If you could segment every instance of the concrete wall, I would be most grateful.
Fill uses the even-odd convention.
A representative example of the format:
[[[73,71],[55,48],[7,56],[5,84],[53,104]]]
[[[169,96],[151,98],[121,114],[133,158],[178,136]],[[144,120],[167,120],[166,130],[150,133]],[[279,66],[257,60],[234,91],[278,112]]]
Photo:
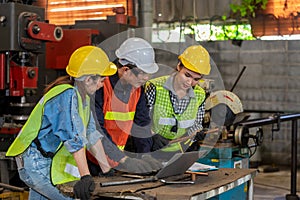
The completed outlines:
[[[251,113],[256,113],[255,116],[268,117],[277,112],[291,113],[292,112],[300,112],[300,41],[257,41],[243,41],[240,46],[233,45],[231,41],[208,42],[202,42],[201,44],[206,47],[219,70],[223,80],[225,89],[230,90],[238,76],[244,66],[247,67],[237,85],[232,92],[238,95],[242,102],[245,110]],[[264,134],[264,141],[261,149],[262,164],[278,164],[289,165],[291,157],[290,155],[291,147],[291,122],[281,122],[280,131],[272,133],[272,125],[263,126]],[[300,148],[298,148],[298,162],[300,165]],[[172,48],[178,48],[178,45],[173,45]],[[298,137],[300,140],[300,135],[298,132]]]

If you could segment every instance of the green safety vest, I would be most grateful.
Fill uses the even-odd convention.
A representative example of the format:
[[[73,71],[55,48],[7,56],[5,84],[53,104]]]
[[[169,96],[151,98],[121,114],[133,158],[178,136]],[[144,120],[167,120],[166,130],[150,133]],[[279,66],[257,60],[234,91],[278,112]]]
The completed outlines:
[[[205,99],[205,91],[200,86],[196,85],[194,88],[195,98],[190,98],[190,102],[185,111],[181,114],[175,114],[174,111],[168,90],[166,90],[163,86],[169,76],[164,76],[149,81],[154,84],[156,88],[156,96],[155,103],[153,107],[153,117],[152,130],[156,133],[161,135],[166,138],[171,140],[179,138],[185,134],[188,130],[194,124],[198,111],[198,107],[202,104]],[[174,143],[163,150],[167,151],[176,151],[181,149],[181,143]],[[177,132],[172,132],[171,130],[174,125],[177,125]]]
[[[44,95],[35,107],[24,125],[16,138],[7,151],[6,156],[16,156],[22,154],[38,136],[39,131],[42,123],[42,118],[44,110],[44,105],[51,99],[68,89],[73,89],[74,87],[68,84],[63,84],[54,87],[48,92]],[[51,164],[51,180],[54,185],[68,182],[81,179],[80,178],[79,172],[74,158],[70,152],[69,153],[61,141],[56,151]],[[82,119],[85,126],[86,127],[89,121],[90,113],[89,96],[86,97],[88,104],[83,109],[83,105],[81,97],[77,89],[78,107],[79,114]],[[86,129],[83,133],[85,134]]]

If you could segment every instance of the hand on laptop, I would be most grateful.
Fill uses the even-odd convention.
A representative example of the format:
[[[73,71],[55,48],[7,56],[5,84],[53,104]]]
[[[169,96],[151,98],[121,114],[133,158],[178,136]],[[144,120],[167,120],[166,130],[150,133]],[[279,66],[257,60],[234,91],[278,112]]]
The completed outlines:
[[[117,166],[117,170],[120,170],[131,173],[143,174],[150,173],[157,171],[162,168],[163,164],[149,155],[143,155],[142,158],[134,158],[128,157],[126,156],[124,160],[122,159],[118,167]]]
[[[145,155],[142,156],[142,160],[149,163],[152,169],[152,173],[154,171],[157,171],[163,167],[163,166],[162,162],[161,162],[154,158],[150,155],[145,154]]]
[[[117,169],[126,172],[132,173],[143,174],[147,173],[152,172],[152,168],[149,162],[147,162],[141,159],[126,157],[124,162],[120,162],[120,163]]]

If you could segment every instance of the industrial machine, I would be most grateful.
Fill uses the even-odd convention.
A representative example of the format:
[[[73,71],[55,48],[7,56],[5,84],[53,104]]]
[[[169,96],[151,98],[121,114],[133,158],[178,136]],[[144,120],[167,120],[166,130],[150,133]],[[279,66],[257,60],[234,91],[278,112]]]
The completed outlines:
[[[300,118],[300,113],[284,114],[275,113],[277,114],[265,118],[249,119],[250,116],[246,113],[243,113],[243,107],[240,100],[232,91],[234,87],[229,91],[225,90],[221,90],[209,93],[209,94],[206,100],[206,110],[204,122],[204,128],[211,127],[209,128],[218,127],[219,130],[218,138],[216,144],[212,147],[210,147],[210,153],[203,158],[199,159],[199,162],[215,166],[219,168],[249,168],[249,160],[256,150],[257,146],[261,145],[263,141],[263,131],[262,126],[272,124],[273,126],[272,131],[279,131],[282,122],[291,121],[291,170],[291,193],[286,195],[286,199],[299,199],[296,188],[297,184],[297,126],[297,122]],[[235,199],[237,196],[240,200],[246,198],[247,185],[243,184],[231,190],[212,199]],[[205,143],[201,144],[205,150]],[[239,78],[238,78],[234,85],[235,86]]]
[[[45,22],[44,19],[44,9],[42,8],[11,1],[0,4],[0,36],[2,40],[0,44],[0,94],[1,98],[0,119],[0,125],[1,151],[5,151],[8,147],[10,143],[18,132],[23,123],[25,122],[35,103],[34,97],[37,93],[38,83],[38,75],[39,71],[38,56],[45,52],[45,42],[59,42],[63,37],[63,33],[62,28]]]
[[[205,102],[205,114],[203,124],[203,129],[212,129],[217,128],[218,132],[207,134],[204,140],[200,142],[200,148],[209,151],[209,152],[206,156],[199,159],[198,162],[208,165],[215,166],[211,168],[249,168],[250,158],[255,152],[251,149],[255,149],[262,143],[263,133],[260,127],[255,129],[255,134],[250,133],[249,129],[244,129],[238,124],[244,121],[247,121],[250,116],[244,112],[243,106],[239,97],[232,92],[235,86],[245,69],[244,67],[243,69],[231,90],[219,90],[210,92],[209,87],[207,90],[207,98]],[[247,184],[242,184],[229,191],[219,195],[213,199],[223,200],[228,199],[246,199],[247,191]],[[250,143],[250,139],[254,140]]]
[[[62,28],[45,22],[44,17],[44,9],[30,5],[24,4],[20,1],[3,1],[0,4],[0,36],[1,40],[0,47],[0,132],[0,182],[7,184],[16,174],[16,167],[13,159],[5,157],[5,152],[16,136],[20,129],[27,119],[37,100],[39,65],[39,55],[45,54],[45,42],[59,42],[63,37],[63,32]]]
[[[249,129],[245,129],[239,126],[240,123],[249,120],[250,115],[244,112],[243,106],[239,97],[232,92],[247,67],[244,67],[238,76],[231,90],[219,90],[211,92],[209,88],[206,89],[208,96],[205,103],[205,109],[206,111],[203,123],[203,128],[218,128],[219,130],[217,137],[216,143],[213,148],[207,156],[200,161],[221,168],[249,168],[249,158],[255,153],[255,149],[262,143],[263,137],[263,132],[261,127],[256,127],[254,133],[250,133]]]
[[[249,129],[242,129],[238,125],[239,122],[247,120],[248,116],[243,114],[243,107],[239,98],[232,92],[225,90],[219,90],[211,93],[206,100],[205,108],[206,110],[204,121],[204,128],[212,128],[217,127],[220,131],[215,135],[216,139],[213,147],[211,146],[206,147],[206,141],[205,139],[201,145],[201,149],[206,149],[210,152],[204,157],[199,159],[198,162],[220,168],[249,168],[249,161],[252,154],[251,148],[260,145],[262,141],[262,129],[256,129],[258,130],[255,135],[249,134]],[[243,199],[247,199],[247,189],[248,185],[244,183],[227,192],[221,194],[216,197],[212,198],[217,200],[236,199],[236,198]],[[252,138],[255,142],[249,147],[249,139]],[[210,135],[206,135],[207,138],[211,137]]]
[[[229,91],[225,90],[217,90],[219,91],[212,92],[206,100],[205,108],[207,112],[206,111],[204,122],[204,127],[214,126],[219,128],[220,136],[217,145],[224,144],[233,147],[238,146],[239,151],[238,155],[244,154],[248,154],[250,148],[260,146],[263,140],[263,133],[262,128],[258,127],[255,134],[250,134],[249,129],[242,129],[238,124],[244,121],[247,121],[250,115],[243,113],[243,107],[241,102],[239,98],[233,93]],[[254,141],[250,144],[248,143],[251,138]],[[249,155],[251,157],[251,151]]]

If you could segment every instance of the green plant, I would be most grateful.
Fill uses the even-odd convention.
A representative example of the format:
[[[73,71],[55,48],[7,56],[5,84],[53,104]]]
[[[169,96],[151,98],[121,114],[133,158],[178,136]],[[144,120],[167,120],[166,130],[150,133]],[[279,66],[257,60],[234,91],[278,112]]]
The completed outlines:
[[[268,2],[268,0],[242,0],[241,3],[234,3],[230,4],[230,7],[232,11],[235,15],[239,16],[242,18],[248,18],[255,17],[255,15],[256,11],[262,9],[262,10],[266,9],[266,6]]]

